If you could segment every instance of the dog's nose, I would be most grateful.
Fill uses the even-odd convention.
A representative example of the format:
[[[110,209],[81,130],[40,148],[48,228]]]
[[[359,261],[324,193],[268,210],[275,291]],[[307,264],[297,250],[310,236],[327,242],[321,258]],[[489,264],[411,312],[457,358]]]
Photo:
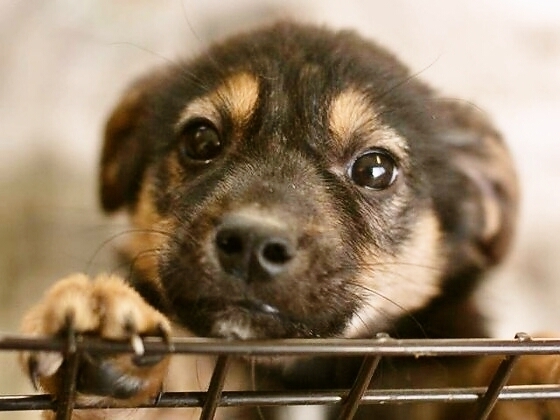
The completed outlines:
[[[286,230],[268,221],[236,215],[230,215],[222,220],[217,228],[215,242],[218,259],[222,269],[227,273],[247,281],[262,280],[269,280],[285,271],[296,252],[295,242]]]

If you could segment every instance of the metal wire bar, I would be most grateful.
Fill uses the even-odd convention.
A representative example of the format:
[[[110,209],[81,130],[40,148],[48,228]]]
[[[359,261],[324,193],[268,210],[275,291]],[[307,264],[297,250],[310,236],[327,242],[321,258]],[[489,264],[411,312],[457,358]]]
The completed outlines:
[[[520,356],[507,356],[500,364],[486,392],[479,401],[475,418],[477,420],[486,420],[489,416],[498,399],[500,393],[509,378],[515,363]]]
[[[174,338],[168,342],[159,338],[147,338],[143,340],[145,351],[155,355],[160,354],[213,355],[218,357],[216,367],[207,392],[164,392],[154,403],[142,405],[138,408],[189,407],[203,407],[202,419],[211,419],[217,407],[295,405],[328,405],[339,404],[343,406],[341,418],[350,419],[360,404],[406,404],[423,402],[442,403],[477,403],[479,419],[485,419],[496,401],[518,401],[552,399],[560,399],[560,385],[505,386],[513,362],[519,355],[560,355],[560,339],[527,339],[523,337],[513,340],[465,339],[415,339],[401,340],[380,338],[363,340],[333,339],[306,339],[235,341],[195,338]],[[365,360],[353,387],[349,390],[307,391],[222,391],[230,359],[234,357],[293,356],[364,356]],[[489,387],[471,388],[410,389],[371,390],[367,388],[379,359],[386,356],[396,357],[475,356],[490,355],[505,357],[507,361],[499,367]],[[16,335],[0,335],[0,351],[55,351],[65,354],[65,391],[55,401],[51,395],[0,395],[0,411],[43,410],[58,411],[57,419],[68,419],[73,409],[87,409],[74,400],[77,370],[80,355],[86,351],[91,354],[104,355],[123,353],[133,354],[135,350],[130,342],[108,341],[89,337],[73,336],[53,338]]]
[[[168,344],[160,338],[148,337],[143,339],[145,350],[151,354],[194,354],[244,356],[293,356],[297,355],[330,356],[358,356],[375,355],[397,357],[468,356],[493,355],[503,356],[514,355],[541,355],[560,354],[560,339],[536,338],[526,342],[514,340],[472,339],[392,339],[388,341],[376,339],[298,339],[230,341],[219,339],[193,338],[173,338]],[[55,351],[64,352],[66,341],[60,338],[44,337],[39,338],[20,335],[0,335],[0,350],[24,351]],[[86,351],[100,355],[122,353],[134,353],[134,349],[128,341],[109,341],[84,336],[76,344],[78,351]]]
[[[343,403],[341,411],[338,417],[338,420],[349,420],[353,418],[360,404],[362,397],[367,389],[376,370],[381,360],[382,356],[368,356],[370,357],[365,357],[357,376],[356,380]],[[390,339],[389,335],[385,333],[378,333],[376,339],[384,341]]]
[[[518,355],[510,355],[505,357],[500,364],[490,383],[486,392],[477,405],[476,420],[487,420],[493,409],[496,403],[501,390],[505,386],[511,375],[515,364],[520,356]],[[526,334],[516,334],[516,339],[522,342],[530,341],[530,337]]]
[[[382,356],[373,357],[371,356],[365,358],[363,362],[354,384],[343,403],[341,411],[338,417],[338,420],[351,420],[354,416],[361,402],[363,396],[369,385],[375,371],[378,366]]]
[[[347,393],[345,390],[331,390],[327,391],[224,391],[219,402],[219,407],[283,406],[292,405],[334,405],[342,403]],[[468,387],[466,388],[438,388],[366,390],[361,399],[361,404],[403,404],[426,403],[476,403],[486,391],[487,387]],[[499,396],[498,401],[519,401],[553,399],[560,399],[560,385],[526,385],[524,386],[508,386],[503,388]],[[141,408],[200,407],[200,402],[204,397],[204,392],[169,392],[162,394],[157,406],[145,405]]]
[[[228,368],[231,360],[231,356],[219,356],[216,363],[206,396],[202,412],[199,420],[211,420],[213,419],[220,400]]]
[[[55,420],[70,420],[74,406],[76,390],[76,382],[78,371],[80,356],[80,354],[77,350],[76,336],[72,319],[67,320],[66,338],[65,361],[66,364],[63,379],[62,393],[56,396],[57,406]]]
[[[331,405],[340,404],[345,398],[347,391],[327,391],[223,391],[218,401],[218,407],[282,406],[291,405]],[[403,404],[426,403],[477,403],[488,389],[484,387],[474,387],[472,388],[444,388],[367,390],[362,397],[361,404]],[[508,401],[515,402],[533,400],[560,400],[560,385],[527,385],[523,386],[507,386],[503,388],[498,397],[498,401]],[[0,411],[13,411],[56,410],[56,404],[50,395],[45,394],[39,395],[8,395],[0,396]],[[152,404],[139,405],[138,408],[192,408],[201,407],[206,397],[206,392],[165,392]],[[74,409],[89,410],[97,407],[76,402]],[[103,405],[104,409],[122,409],[122,406],[112,405]]]

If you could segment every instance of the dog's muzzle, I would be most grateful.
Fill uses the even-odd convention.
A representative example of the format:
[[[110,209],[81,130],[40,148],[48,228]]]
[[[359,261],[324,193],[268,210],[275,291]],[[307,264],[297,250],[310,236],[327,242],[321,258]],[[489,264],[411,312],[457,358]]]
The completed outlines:
[[[234,213],[224,216],[216,229],[214,245],[221,270],[226,273],[249,283],[256,281],[267,281],[272,280],[286,271],[295,257],[297,250],[297,240],[287,228],[273,219],[267,219]]]

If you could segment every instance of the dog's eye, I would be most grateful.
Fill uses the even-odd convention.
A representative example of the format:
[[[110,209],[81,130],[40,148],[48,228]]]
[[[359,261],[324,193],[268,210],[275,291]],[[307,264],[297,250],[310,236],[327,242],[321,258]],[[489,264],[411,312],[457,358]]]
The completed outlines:
[[[386,151],[382,149],[373,149],[359,156],[349,168],[349,175],[353,182],[362,187],[374,190],[382,190],[391,186],[396,179],[398,174],[398,167],[393,157]]]
[[[221,151],[223,146],[220,134],[213,123],[205,119],[196,119],[186,125],[179,135],[180,137],[182,151],[187,158],[200,161],[208,161],[218,156]]]

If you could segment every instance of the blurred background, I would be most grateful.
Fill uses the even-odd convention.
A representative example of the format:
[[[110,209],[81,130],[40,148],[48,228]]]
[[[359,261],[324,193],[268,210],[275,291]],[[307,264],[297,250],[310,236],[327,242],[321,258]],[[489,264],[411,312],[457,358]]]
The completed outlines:
[[[8,0],[0,2],[0,332],[16,332],[23,313],[55,279],[77,270],[92,273],[113,268],[108,257],[114,249],[113,236],[124,223],[122,219],[107,219],[99,212],[96,197],[96,173],[103,122],[125,86],[136,76],[154,66],[195,54],[215,39],[262,22],[289,17],[339,28],[352,28],[388,47],[446,96],[471,100],[487,112],[506,136],[518,165],[523,192],[521,222],[515,248],[507,264],[488,281],[479,295],[498,337],[512,337],[516,331],[559,330],[557,302],[560,298],[560,261],[557,242],[560,229],[560,3],[546,0],[488,0],[482,3],[463,0],[320,1],[316,0],[238,0],[234,2],[170,0],[152,1],[68,0],[21,2]],[[10,355],[0,355],[0,393],[7,394],[30,390]],[[1,418],[33,418],[29,413],[1,414]]]

